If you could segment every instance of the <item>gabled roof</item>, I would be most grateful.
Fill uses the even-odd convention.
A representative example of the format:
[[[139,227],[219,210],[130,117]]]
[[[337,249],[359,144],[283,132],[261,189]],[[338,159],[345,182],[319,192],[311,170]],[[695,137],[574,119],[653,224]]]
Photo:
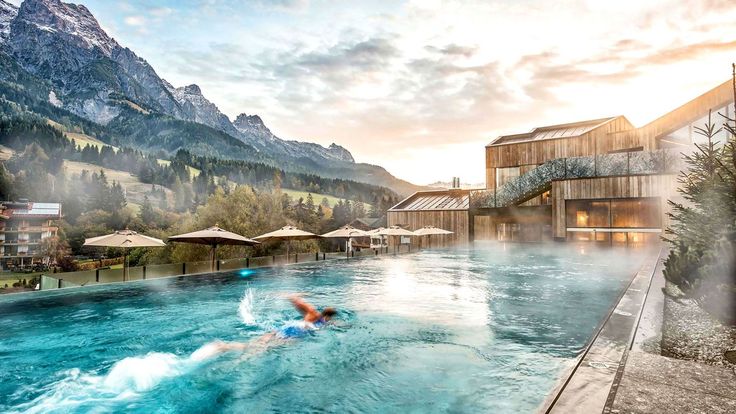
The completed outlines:
[[[385,221],[385,216],[380,217],[361,217],[355,219],[349,224],[356,228],[358,224],[368,228],[372,228],[381,227],[380,223]]]
[[[441,190],[423,191],[417,192],[403,200],[392,208],[388,211],[431,211],[454,210],[469,210],[469,195],[471,190],[463,189],[451,189],[449,190]]]
[[[598,119],[569,123],[539,127],[533,129],[529,132],[525,133],[506,135],[500,136],[487,145],[488,146],[534,141],[550,139],[577,137],[601,126],[619,117],[608,117]]]

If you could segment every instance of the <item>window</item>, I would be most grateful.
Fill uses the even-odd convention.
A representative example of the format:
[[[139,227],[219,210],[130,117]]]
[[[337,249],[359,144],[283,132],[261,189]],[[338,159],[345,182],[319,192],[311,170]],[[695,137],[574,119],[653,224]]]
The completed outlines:
[[[610,201],[576,200],[568,200],[566,203],[566,216],[567,227],[580,227],[584,228],[593,227],[610,227]]]
[[[659,198],[654,197],[650,198],[595,200],[566,200],[566,226],[576,228],[661,228],[661,211]]]
[[[693,143],[702,143],[706,141],[706,138],[697,132],[696,127],[704,128],[708,120],[708,115],[706,111],[701,118],[663,137],[660,143],[661,147],[668,147],[682,145],[689,145]],[[712,110],[711,121],[717,129],[723,124],[724,120],[722,114],[733,118],[734,114],[734,106],[731,104],[725,107]],[[729,134],[723,129],[716,134],[714,139],[722,144],[726,142]]]
[[[612,200],[611,205],[612,227],[627,228],[657,228],[661,227],[661,218],[659,200],[658,198],[642,198],[640,199],[630,199]]]

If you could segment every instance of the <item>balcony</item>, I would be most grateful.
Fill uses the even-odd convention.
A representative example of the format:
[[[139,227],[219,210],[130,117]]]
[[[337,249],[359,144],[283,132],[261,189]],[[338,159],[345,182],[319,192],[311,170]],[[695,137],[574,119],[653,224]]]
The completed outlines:
[[[0,232],[10,233],[27,232],[54,232],[58,230],[58,227],[54,226],[19,226],[17,227],[7,227],[3,229],[0,229]]]

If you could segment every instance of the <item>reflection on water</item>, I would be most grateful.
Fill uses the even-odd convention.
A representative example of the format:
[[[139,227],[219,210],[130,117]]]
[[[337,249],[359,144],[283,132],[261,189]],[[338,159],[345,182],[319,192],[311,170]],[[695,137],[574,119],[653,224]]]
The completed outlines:
[[[246,278],[237,273],[166,279],[0,298],[0,365],[1,411],[76,412],[100,411],[153,412],[293,412],[316,411],[363,412],[530,412],[542,401],[560,372],[580,351],[640,262],[639,251],[587,248],[504,245],[490,243],[465,250],[432,250],[410,255],[312,263],[282,268],[253,270]],[[284,298],[287,292],[304,292],[317,307],[332,306],[339,308],[339,324],[251,358],[230,353],[207,363],[191,360],[190,355],[213,339],[249,341],[299,317]]]

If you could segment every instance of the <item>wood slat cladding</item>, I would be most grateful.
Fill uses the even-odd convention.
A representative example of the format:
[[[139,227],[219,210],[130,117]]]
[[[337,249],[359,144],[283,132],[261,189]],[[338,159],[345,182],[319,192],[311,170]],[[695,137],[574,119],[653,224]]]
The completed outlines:
[[[497,145],[491,145],[486,148],[488,154],[489,168],[500,168],[514,166],[536,166],[552,159],[593,155],[602,152],[595,150],[598,144],[604,145],[605,137],[611,132],[632,129],[633,125],[624,117],[620,116],[613,119],[596,128],[576,137],[553,139]],[[611,149],[614,145],[607,145],[605,149]]]
[[[389,226],[398,225],[413,231],[425,226],[430,225],[454,232],[454,234],[440,237],[433,237],[431,245],[436,246],[456,244],[464,244],[469,242],[469,212],[466,210],[444,211],[388,211],[387,218]],[[412,243],[416,243],[415,239]]]
[[[623,115],[610,120],[591,130],[579,136],[567,138],[555,138],[524,142],[493,145],[486,146],[486,188],[495,188],[495,168],[519,166],[524,170],[528,171],[545,162],[553,159],[591,155],[605,153],[618,149],[630,148],[637,145],[631,145],[631,140],[624,139],[614,142],[607,142],[606,137],[612,132],[633,129],[633,126]]]
[[[669,210],[667,199],[677,199],[677,175],[645,175],[639,176],[609,177],[553,181],[551,194],[552,200],[553,234],[554,238],[566,238],[566,223],[565,200],[594,199],[633,198],[642,197],[658,197],[663,215],[662,226],[663,231],[669,224],[666,214]]]
[[[487,216],[474,216],[474,241],[491,240],[496,240],[497,236],[496,222],[493,217]]]

